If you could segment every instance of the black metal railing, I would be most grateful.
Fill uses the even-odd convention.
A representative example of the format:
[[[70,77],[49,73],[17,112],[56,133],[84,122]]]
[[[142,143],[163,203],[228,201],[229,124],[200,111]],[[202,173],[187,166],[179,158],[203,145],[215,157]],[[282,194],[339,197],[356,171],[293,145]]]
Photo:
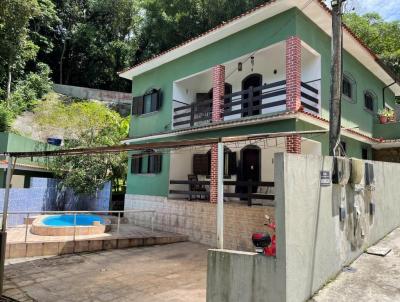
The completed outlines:
[[[274,201],[274,194],[269,193],[267,189],[259,189],[262,188],[274,188],[274,182],[256,181],[234,181],[224,180],[224,186],[234,186],[235,188],[239,188],[238,192],[224,192],[224,197],[232,197],[247,201],[248,206],[256,205],[252,200],[265,200]],[[179,190],[173,189],[169,190],[169,194],[183,195],[189,199],[187,200],[192,200],[203,199],[202,197],[206,197],[204,199],[209,199],[210,194],[209,190],[210,180],[201,181],[179,180],[170,180],[170,185],[187,185],[189,189],[185,190]]]

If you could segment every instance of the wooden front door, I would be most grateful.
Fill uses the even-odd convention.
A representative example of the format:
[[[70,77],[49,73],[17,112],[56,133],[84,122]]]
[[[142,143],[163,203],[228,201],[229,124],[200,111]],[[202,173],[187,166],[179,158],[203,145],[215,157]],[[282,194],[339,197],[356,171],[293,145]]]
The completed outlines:
[[[254,146],[249,146],[251,147],[246,147],[242,150],[241,155],[241,161],[242,165],[241,170],[242,170],[241,177],[243,181],[253,181],[257,182],[261,180],[261,151],[258,147]],[[244,193],[248,193],[248,187],[243,187],[241,191]],[[257,192],[257,186],[253,186],[252,191],[253,193]]]

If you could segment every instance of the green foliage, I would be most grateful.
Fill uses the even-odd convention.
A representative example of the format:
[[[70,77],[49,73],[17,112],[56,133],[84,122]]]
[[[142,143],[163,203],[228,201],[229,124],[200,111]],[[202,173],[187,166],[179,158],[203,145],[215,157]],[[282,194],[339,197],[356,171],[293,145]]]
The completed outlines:
[[[48,66],[42,63],[38,63],[38,70],[36,73],[30,72],[25,79],[18,81],[15,87],[15,91],[11,95],[9,102],[9,108],[17,115],[24,111],[29,111],[33,109],[33,108],[42,97],[52,89],[52,84],[50,80],[50,70]]]
[[[266,2],[265,0],[172,0],[142,0],[141,3],[144,13],[144,17],[142,20],[141,30],[138,37],[139,48],[135,59],[138,61],[151,57],[153,55],[177,45],[206,31],[217,25],[234,17],[256,6]]]
[[[65,140],[65,144],[64,148],[85,148],[116,145],[127,136],[129,130],[126,125],[130,123],[124,119],[116,112],[109,109],[99,102],[75,101],[69,103],[61,102],[55,94],[49,94],[43,102],[39,103],[35,110],[35,122],[47,131],[54,131],[54,129],[62,129]],[[81,193],[91,194],[102,187],[104,183],[110,180],[115,182],[126,177],[127,157],[126,153],[110,154],[87,155],[55,157],[51,166],[54,172],[62,181],[63,186],[74,188],[76,192]]]
[[[23,1],[17,0],[3,0],[1,4],[0,17],[0,63],[6,77],[2,82],[7,84],[7,98],[10,98],[11,88],[12,74],[21,70],[27,61],[35,58],[38,48],[30,39],[28,26],[31,19],[39,14],[39,8],[37,0],[27,0]]]
[[[9,130],[10,129],[13,118],[13,113],[6,107],[4,103],[0,103],[0,132],[5,132]]]
[[[376,13],[371,13],[360,16],[354,13],[345,14],[345,22],[358,37],[364,41],[366,45],[379,55],[384,62],[395,71],[398,77],[400,77],[400,21],[394,21],[390,22],[384,21],[380,15]]]

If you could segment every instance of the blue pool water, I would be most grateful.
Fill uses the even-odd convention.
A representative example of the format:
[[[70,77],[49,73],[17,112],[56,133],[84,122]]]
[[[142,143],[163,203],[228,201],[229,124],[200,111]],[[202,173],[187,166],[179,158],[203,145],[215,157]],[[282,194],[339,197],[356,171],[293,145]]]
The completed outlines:
[[[43,224],[49,226],[74,226],[74,215],[72,214],[65,214],[63,215],[52,215],[45,218],[42,221]],[[77,214],[76,217],[76,225],[81,226],[90,226],[94,223],[92,222],[98,221],[102,224],[104,224],[104,220],[101,216],[93,215]]]

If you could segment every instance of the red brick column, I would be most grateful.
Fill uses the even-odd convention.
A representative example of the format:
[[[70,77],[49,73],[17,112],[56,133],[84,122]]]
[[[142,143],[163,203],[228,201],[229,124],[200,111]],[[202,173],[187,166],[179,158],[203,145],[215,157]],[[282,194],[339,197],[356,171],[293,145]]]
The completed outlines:
[[[291,135],[286,137],[286,152],[288,153],[292,153],[301,154],[301,136],[299,135]]]
[[[301,40],[295,36],[291,36],[286,41],[286,104],[287,110],[294,111],[298,111],[301,106]]]
[[[221,65],[216,65],[218,66],[213,67],[213,92],[212,115],[212,121],[216,122],[221,120],[221,115],[222,111],[221,106],[223,104],[222,97],[224,95],[225,79],[225,66]],[[211,146],[211,160],[210,183],[210,202],[216,203],[218,199],[217,183],[218,174],[217,176],[218,162],[218,149],[216,144]]]

